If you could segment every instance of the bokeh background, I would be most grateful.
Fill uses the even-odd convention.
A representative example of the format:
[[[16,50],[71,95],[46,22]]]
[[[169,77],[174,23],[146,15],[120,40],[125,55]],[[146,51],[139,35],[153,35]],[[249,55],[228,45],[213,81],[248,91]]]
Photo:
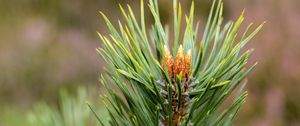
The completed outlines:
[[[25,123],[10,123],[13,122],[22,122],[24,114],[37,102],[42,101],[55,105],[58,99],[58,93],[61,88],[65,88],[71,91],[75,90],[77,86],[95,87],[100,94],[101,87],[98,81],[98,77],[103,70],[103,65],[95,50],[100,44],[96,31],[104,33],[106,32],[105,24],[98,13],[99,10],[103,11],[115,24],[118,19],[122,20],[121,13],[118,9],[118,3],[124,5],[128,4],[132,5],[134,9],[138,9],[139,5],[139,0],[0,0],[0,126],[10,126]],[[245,105],[237,120],[235,125],[252,126],[300,126],[300,40],[300,0],[224,0],[225,6],[225,20],[236,19],[244,8],[246,9],[244,29],[248,23],[252,22],[257,25],[267,20],[267,22],[264,28],[246,48],[255,48],[250,63],[258,61],[258,65],[248,78],[248,84],[249,96]],[[200,21],[200,28],[203,32],[203,27],[207,17],[210,6],[212,0],[194,0],[196,4],[196,12],[195,14]],[[172,22],[171,0],[159,0],[162,20],[165,24]],[[182,0],[183,10],[188,11],[191,0]],[[148,10],[146,16],[151,17]],[[149,17],[148,24],[152,22]]]

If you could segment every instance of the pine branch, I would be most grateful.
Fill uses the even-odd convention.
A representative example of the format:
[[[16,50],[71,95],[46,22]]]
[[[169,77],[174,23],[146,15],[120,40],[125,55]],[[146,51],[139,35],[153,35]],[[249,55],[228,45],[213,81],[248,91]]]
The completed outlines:
[[[262,28],[263,24],[259,25],[256,29],[249,34],[250,24],[242,36],[241,40],[237,40],[238,31],[244,19],[243,12],[236,22],[229,22],[224,25],[222,16],[223,10],[223,2],[220,0],[214,0],[204,32],[200,44],[197,43],[198,33],[198,24],[194,25],[194,3],[192,3],[189,15],[185,17],[186,24],[185,29],[181,29],[182,14],[181,5],[175,0],[173,0],[174,22],[174,46],[169,48],[169,42],[168,29],[164,29],[160,19],[158,4],[157,0],[150,0],[148,5],[154,19],[151,32],[146,31],[143,0],[141,0],[141,21],[138,22],[129,4],[126,9],[120,5],[120,9],[124,16],[125,22],[123,25],[120,21],[118,27],[113,26],[109,19],[101,12],[110,33],[108,37],[98,33],[103,46],[97,49],[101,57],[106,63],[107,73],[101,76],[100,82],[104,85],[108,92],[109,97],[104,97],[103,100],[107,107],[109,114],[110,120],[103,120],[99,122],[106,121],[111,125],[130,125],[156,126],[160,125],[164,126],[211,125],[231,125],[242,105],[245,101],[247,94],[242,87],[239,91],[231,105],[222,112],[221,106],[224,102],[240,84],[249,73],[254,68],[256,64],[249,68],[245,68],[252,50],[243,51],[244,47],[257,33]],[[182,41],[179,37],[181,30],[184,30]],[[117,86],[117,90],[112,89],[113,86]],[[151,49],[151,45],[154,45],[154,50]]]

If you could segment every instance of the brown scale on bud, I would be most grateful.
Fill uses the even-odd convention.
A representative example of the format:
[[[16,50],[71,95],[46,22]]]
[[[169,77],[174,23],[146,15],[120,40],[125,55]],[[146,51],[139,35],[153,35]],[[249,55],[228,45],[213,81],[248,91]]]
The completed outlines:
[[[178,101],[179,97],[176,80],[176,77],[181,74],[182,75],[181,82],[181,94],[184,94],[188,89],[188,81],[191,77],[192,76],[191,69],[191,59],[192,55],[191,54],[191,50],[186,51],[188,52],[184,56],[184,49],[181,44],[180,46],[177,53],[175,58],[173,60],[173,58],[170,52],[166,46],[164,46],[163,55],[164,53],[164,58],[161,63],[162,68],[167,70],[167,71],[172,82],[173,87],[172,88],[172,102],[167,104],[167,105],[171,104],[172,106],[172,120],[173,126],[178,126],[182,119],[185,115],[185,109],[187,106],[187,101],[188,103],[186,96],[181,96],[181,101],[180,108],[177,107],[179,107],[179,103]],[[168,84],[166,79],[164,79],[164,86],[163,90],[168,93],[167,86]],[[163,119],[165,120],[162,120],[164,125],[168,125],[168,119]],[[164,94],[164,97],[167,101],[168,97],[168,94]]]

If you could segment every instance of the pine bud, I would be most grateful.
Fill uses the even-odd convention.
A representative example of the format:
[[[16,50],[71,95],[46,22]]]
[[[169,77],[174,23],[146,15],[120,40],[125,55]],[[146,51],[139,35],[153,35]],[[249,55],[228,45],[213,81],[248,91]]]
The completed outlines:
[[[184,61],[185,68],[185,72],[183,73],[185,73],[187,78],[191,76],[191,69],[190,71],[191,63],[191,59],[192,53],[191,55],[191,50],[190,48],[185,56]]]
[[[172,70],[173,62],[173,58],[169,50],[165,44],[163,51],[164,56],[164,60],[162,60],[161,65],[164,70],[165,66],[168,72],[169,76],[172,76]]]
[[[174,74],[175,76],[180,74],[180,73],[184,71],[184,50],[181,44],[178,50],[177,54],[174,60],[173,69]],[[184,74],[183,72],[182,74]]]

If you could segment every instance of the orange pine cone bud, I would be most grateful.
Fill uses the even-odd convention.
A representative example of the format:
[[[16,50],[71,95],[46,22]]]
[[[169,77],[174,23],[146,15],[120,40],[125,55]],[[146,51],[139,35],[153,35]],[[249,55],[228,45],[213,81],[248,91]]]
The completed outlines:
[[[168,46],[164,46],[163,55],[164,53],[164,60],[162,60],[161,65],[164,70],[165,66],[168,72],[169,76],[172,76],[172,70],[173,62],[173,58],[168,48],[166,47]]]
[[[182,72],[184,72],[184,50],[182,46],[181,44],[178,50],[177,54],[174,60],[173,69],[174,75],[178,75]],[[183,73],[182,73],[183,75],[185,74]]]
[[[191,55],[191,50],[190,48],[185,56],[184,61],[185,69],[185,73],[187,76],[188,78],[191,74],[191,69],[190,71],[191,63],[191,59],[192,53]]]

